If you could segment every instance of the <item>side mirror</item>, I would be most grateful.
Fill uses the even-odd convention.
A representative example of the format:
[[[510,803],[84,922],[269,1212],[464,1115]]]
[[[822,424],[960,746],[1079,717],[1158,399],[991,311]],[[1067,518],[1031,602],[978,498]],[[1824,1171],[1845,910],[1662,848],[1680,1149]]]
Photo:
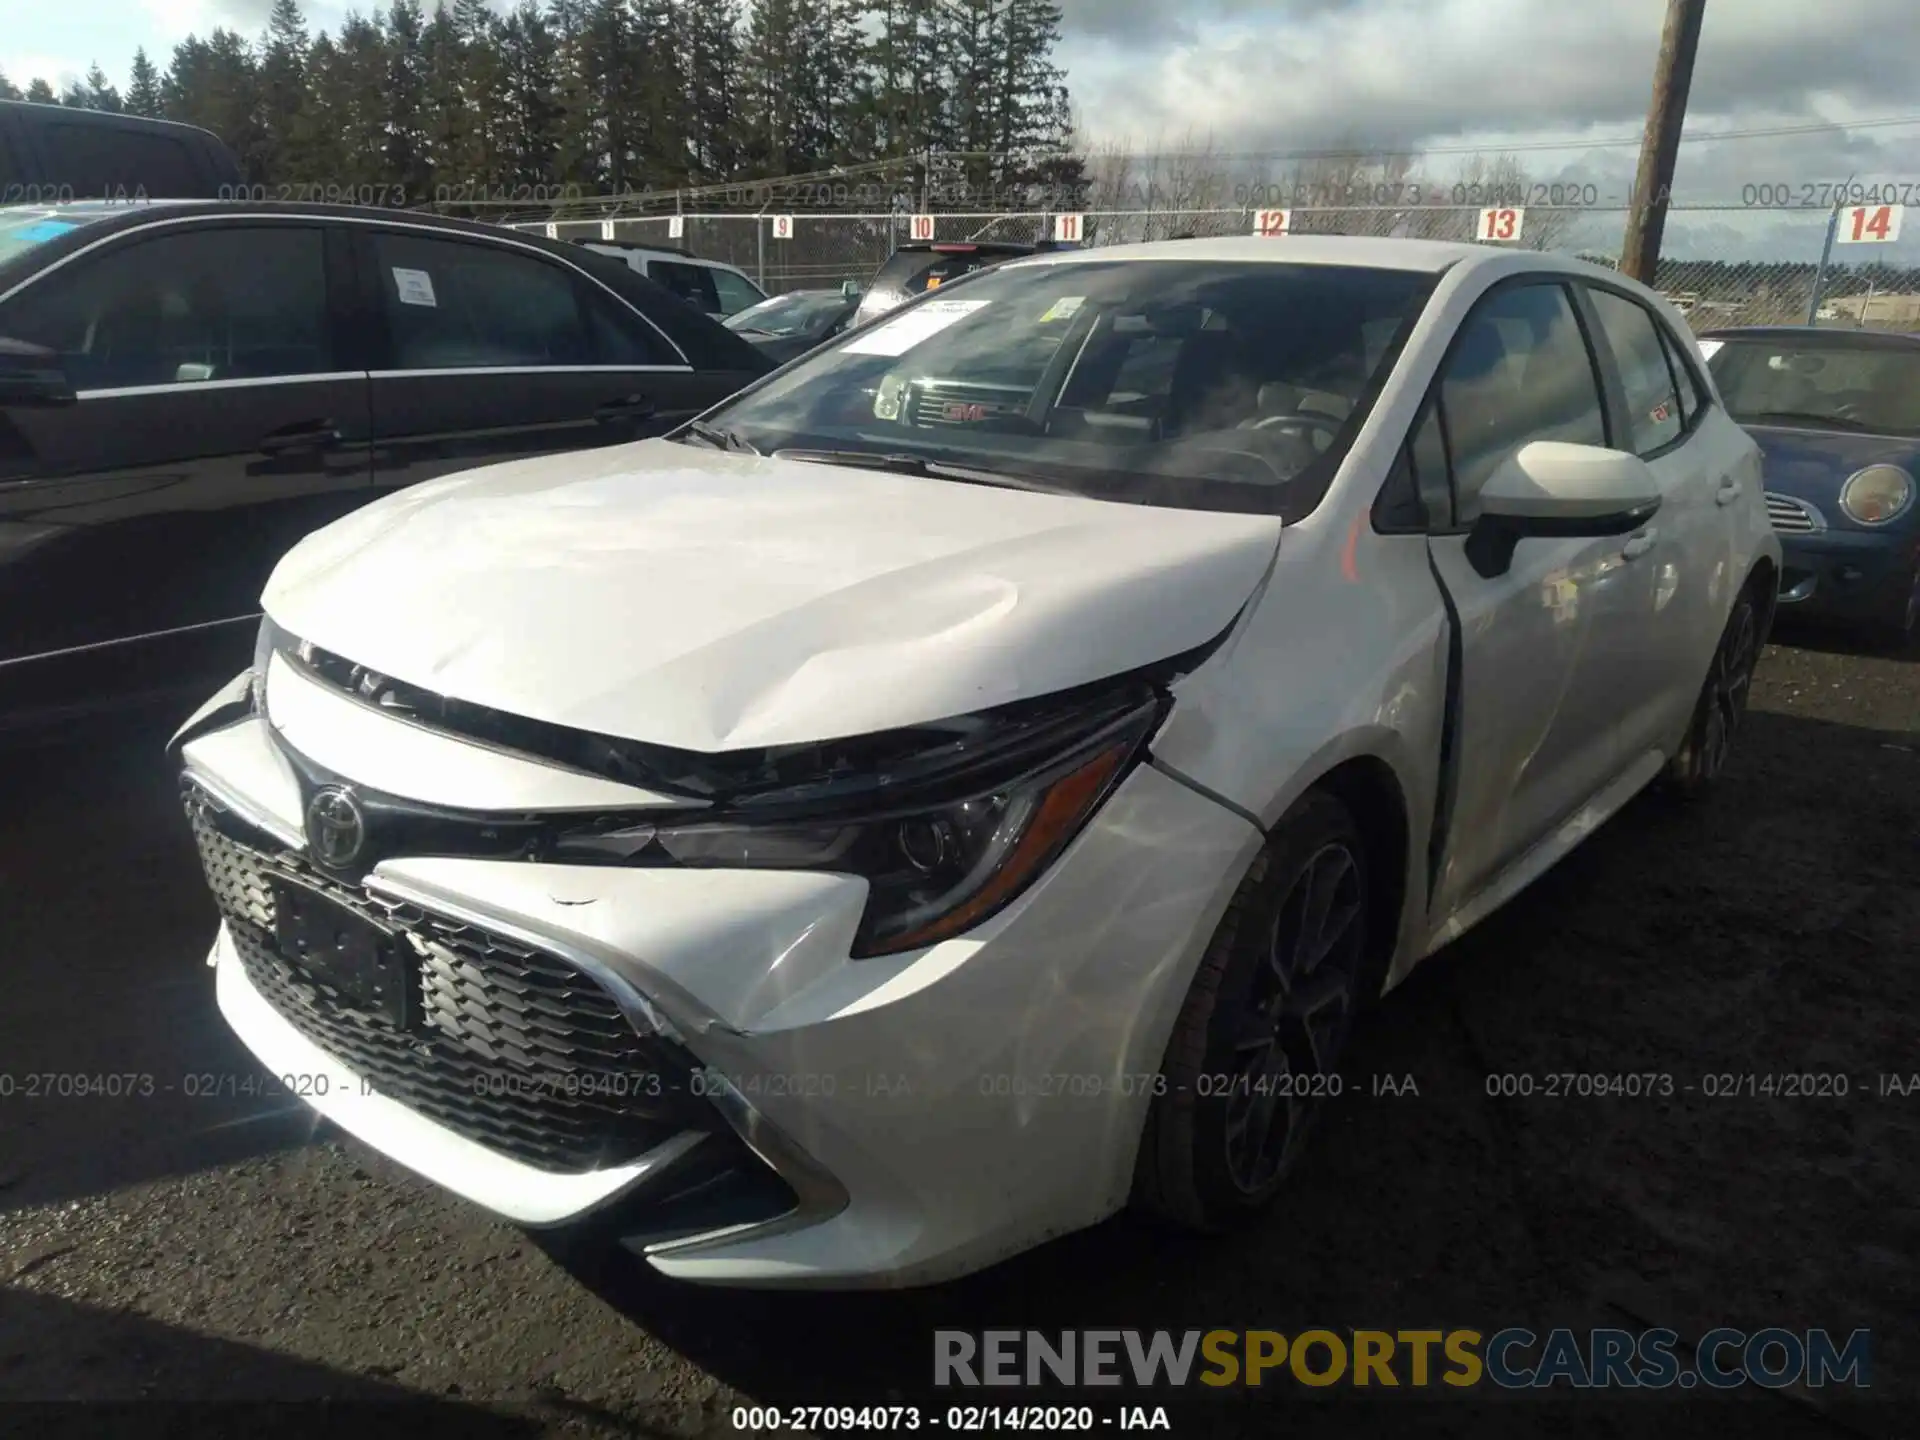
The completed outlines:
[[[1663,503],[1660,488],[1650,468],[1635,455],[1602,447],[1538,440],[1522,447],[1490,476],[1479,493],[1480,514],[1467,541],[1466,554],[1478,574],[1490,579],[1509,570],[1518,541],[1531,538],[1595,538],[1630,534],[1645,525]]]
[[[6,338],[0,338],[0,406],[33,407],[55,407],[75,404],[76,396],[59,354],[45,348]]]

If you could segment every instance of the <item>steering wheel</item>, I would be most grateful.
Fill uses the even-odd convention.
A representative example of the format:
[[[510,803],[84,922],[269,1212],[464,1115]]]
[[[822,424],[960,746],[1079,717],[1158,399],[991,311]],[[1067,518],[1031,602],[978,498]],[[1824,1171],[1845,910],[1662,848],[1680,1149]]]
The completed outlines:
[[[1270,415],[1243,422],[1239,428],[1256,431],[1279,429],[1307,439],[1317,452],[1325,452],[1338,436],[1341,423],[1329,417],[1309,412],[1297,412],[1289,415]]]

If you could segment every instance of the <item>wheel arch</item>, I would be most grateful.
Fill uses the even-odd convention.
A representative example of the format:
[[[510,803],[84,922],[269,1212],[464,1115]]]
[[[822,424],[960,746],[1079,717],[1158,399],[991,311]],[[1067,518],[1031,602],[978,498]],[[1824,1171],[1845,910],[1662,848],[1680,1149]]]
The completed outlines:
[[[1362,992],[1370,1001],[1383,991],[1405,922],[1415,858],[1412,842],[1412,820],[1404,787],[1392,766],[1376,754],[1361,754],[1342,760],[1306,788],[1330,793],[1344,805],[1357,823],[1367,852],[1371,911]]]

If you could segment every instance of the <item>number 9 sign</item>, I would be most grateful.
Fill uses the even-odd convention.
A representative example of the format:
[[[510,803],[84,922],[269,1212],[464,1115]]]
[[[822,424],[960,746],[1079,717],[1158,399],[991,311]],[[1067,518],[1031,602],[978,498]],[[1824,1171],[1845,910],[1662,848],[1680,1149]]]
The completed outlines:
[[[1525,209],[1513,207],[1496,207],[1480,210],[1476,239],[1484,241],[1513,242],[1519,239],[1522,231]]]
[[[793,236],[794,216],[786,214],[772,216],[772,230],[773,238],[780,240],[790,240]]]

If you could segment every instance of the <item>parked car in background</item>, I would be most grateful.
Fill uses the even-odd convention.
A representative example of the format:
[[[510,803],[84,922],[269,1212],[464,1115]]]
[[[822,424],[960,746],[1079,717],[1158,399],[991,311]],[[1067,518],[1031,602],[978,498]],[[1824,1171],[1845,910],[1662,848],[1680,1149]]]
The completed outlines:
[[[167,695],[248,653],[262,586],[280,554],[305,534],[385,492],[497,460],[622,443],[669,430],[772,367],[754,348],[618,263],[573,247],[481,225],[385,210],[319,206],[167,202],[0,208],[0,730],[40,727],[144,694]]]
[[[242,167],[229,146],[207,130],[174,122],[51,104],[0,100],[0,206],[151,199],[227,199],[244,192]]]
[[[1050,242],[967,241],[963,242],[910,242],[901,244],[877,271],[862,300],[853,323],[862,325],[915,297],[971,273],[1016,258],[1078,247]]]
[[[1912,645],[1920,631],[1920,412],[1920,336],[1861,330],[1790,326],[1723,329],[1703,334],[1701,345],[1730,413],[1753,433],[1764,453],[1768,509],[1786,551],[1780,598],[1784,611],[1843,622],[1898,647]]]
[[[1190,1228],[1223,1229],[1275,1200],[1338,1078],[1354,1015],[1429,955],[1504,905],[1656,779],[1696,797],[1723,774],[1770,617],[1781,551],[1762,502],[1758,446],[1725,412],[1673,308],[1614,272],[1543,252],[1384,238],[1180,241],[1013,260],[827,344],[666,439],[481,471],[375,504],[302,541],[270,580],[256,658],[176,733],[190,817],[222,919],[210,952],[220,1011],[269,1074],[314,1075],[308,1102],[365,1143],[523,1226],[585,1220],[673,1278],[724,1285],[858,1287],[930,1283],[983,1267],[1134,1204]],[[1008,355],[1034,356],[1024,405],[926,422],[909,397],[920,375],[998,390]]]
[[[578,240],[572,242],[617,260],[666,289],[711,319],[723,320],[767,299],[766,293],[757,283],[733,266],[704,259],[683,248],[613,240]]]
[[[727,318],[725,324],[775,362],[783,365],[848,329],[860,304],[861,290],[851,281],[837,290],[805,289],[785,292]]]

